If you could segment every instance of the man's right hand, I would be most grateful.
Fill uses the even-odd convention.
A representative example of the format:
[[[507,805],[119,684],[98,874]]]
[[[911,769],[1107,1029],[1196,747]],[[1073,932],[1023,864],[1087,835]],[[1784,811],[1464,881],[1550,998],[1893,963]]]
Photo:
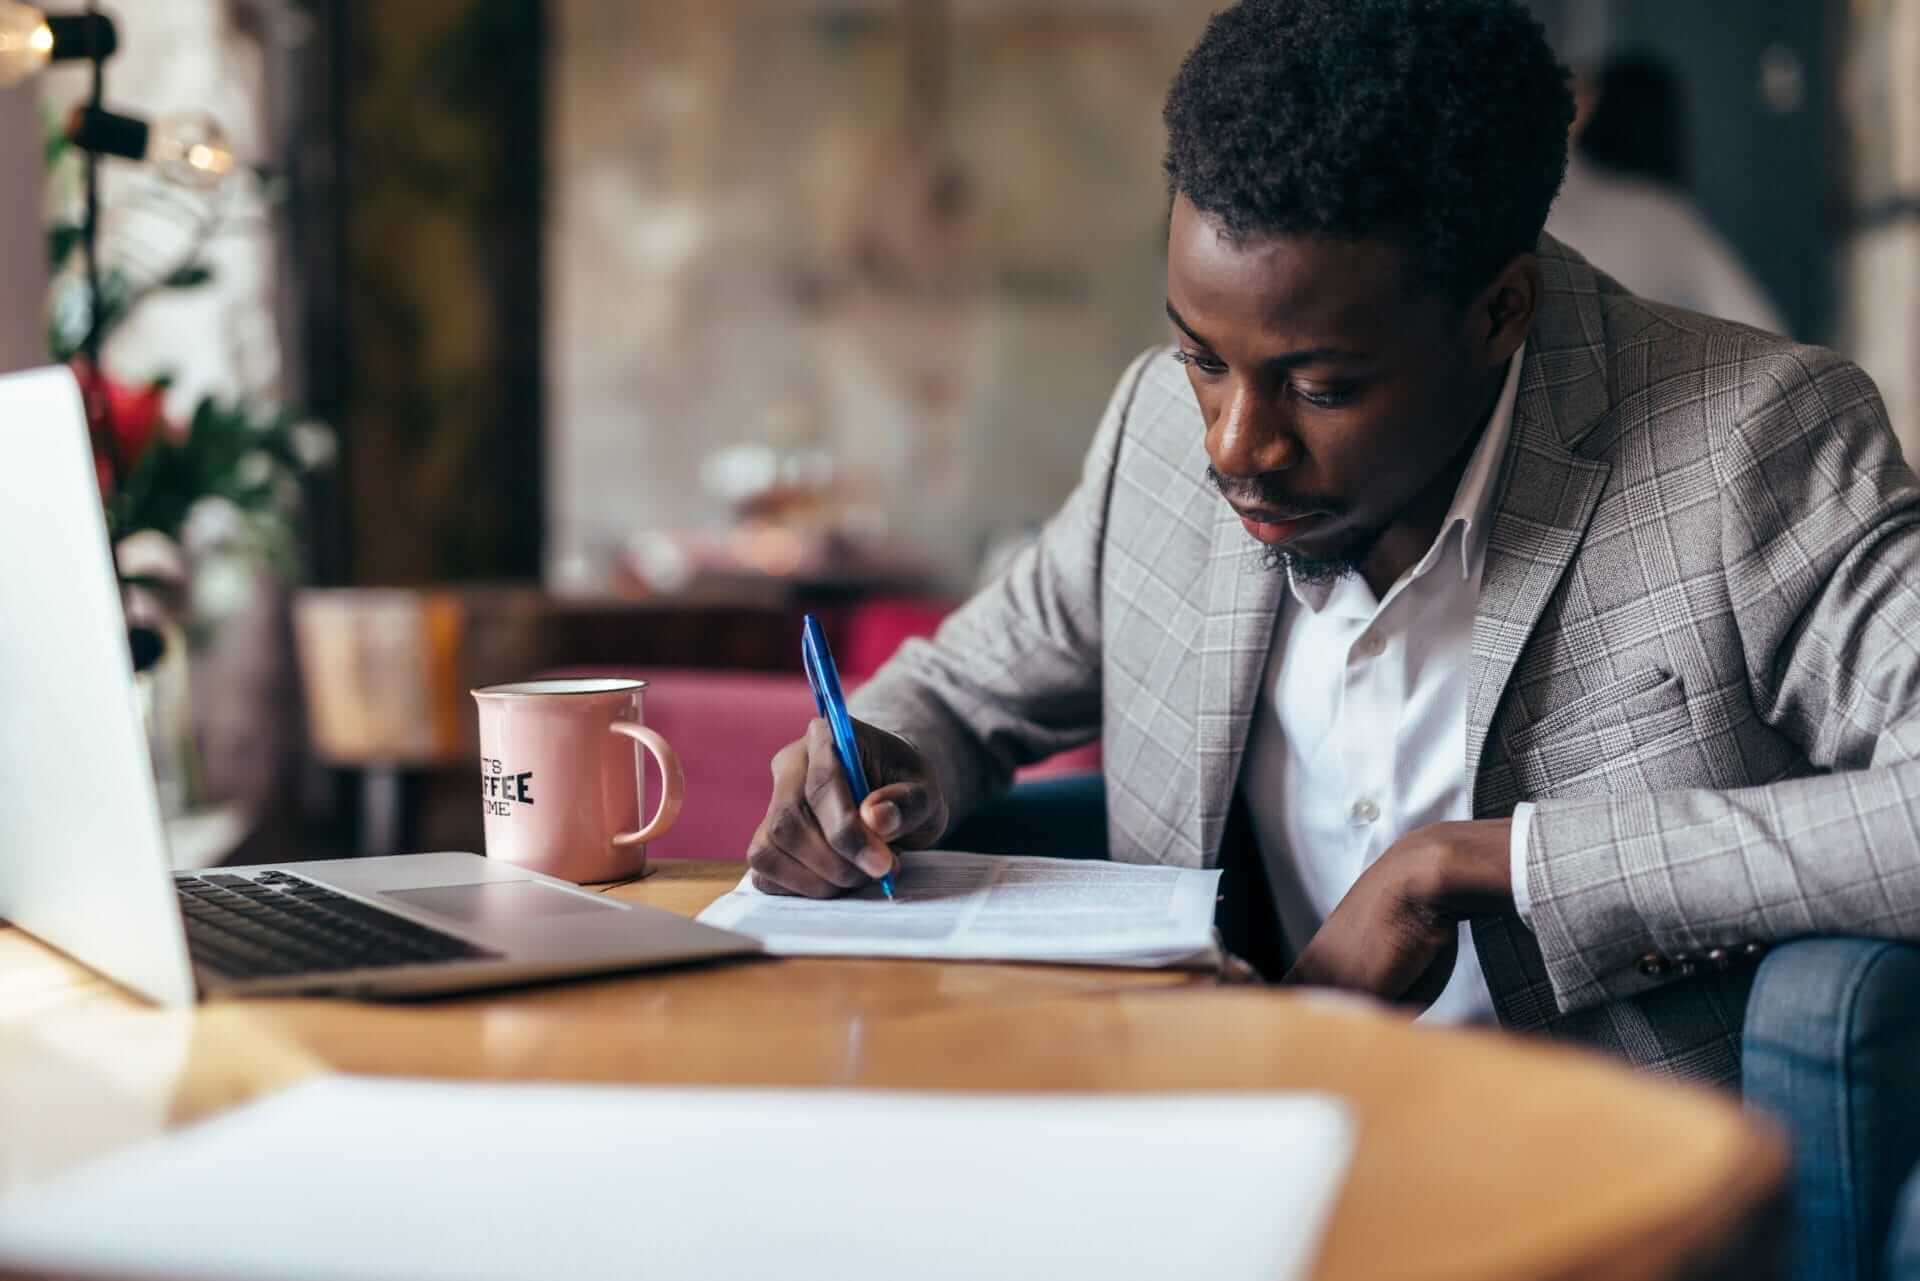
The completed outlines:
[[[766,893],[826,898],[857,890],[895,869],[894,849],[925,849],[939,839],[948,822],[948,807],[931,767],[907,741],[863,722],[853,721],[863,767],[872,790],[856,810],[826,719],[814,719],[805,736],[784,748],[772,759],[773,791],[768,813],[749,844],[748,861],[757,888]]]

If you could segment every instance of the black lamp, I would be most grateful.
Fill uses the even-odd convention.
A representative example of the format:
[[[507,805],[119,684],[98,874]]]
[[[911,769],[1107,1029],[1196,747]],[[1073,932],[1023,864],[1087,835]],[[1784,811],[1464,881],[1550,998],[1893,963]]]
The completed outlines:
[[[49,15],[32,5],[10,0],[0,0],[0,88],[32,76],[49,62],[84,59],[102,61],[117,50],[117,33],[110,18],[96,12],[67,15]]]
[[[182,185],[206,188],[214,187],[235,168],[235,157],[221,129],[209,118],[190,114],[160,118],[151,122],[89,104],[76,107],[68,121],[67,136],[74,145],[89,153],[151,163],[165,176]]]

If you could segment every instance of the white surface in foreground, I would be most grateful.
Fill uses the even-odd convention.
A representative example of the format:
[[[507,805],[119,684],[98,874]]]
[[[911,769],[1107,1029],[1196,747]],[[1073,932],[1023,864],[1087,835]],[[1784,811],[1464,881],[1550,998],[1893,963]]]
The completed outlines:
[[[751,873],[698,916],[700,921],[757,937],[773,954],[902,957],[942,959],[1069,962],[1146,966],[1217,963],[1212,921],[1220,872],[1086,860],[1000,857],[941,851],[905,853],[895,881],[897,899],[889,903],[876,885],[839,899],[817,900],[763,894],[753,886]]]
[[[492,1281],[770,1277],[781,1281],[1041,1277],[1051,1280],[1204,1277],[1214,1281],[1280,1281],[1306,1275],[1350,1156],[1355,1128],[1341,1103],[1321,1094],[1016,1095],[475,1085],[324,1077],[0,1201],[0,1262],[51,1272],[268,1281]]]

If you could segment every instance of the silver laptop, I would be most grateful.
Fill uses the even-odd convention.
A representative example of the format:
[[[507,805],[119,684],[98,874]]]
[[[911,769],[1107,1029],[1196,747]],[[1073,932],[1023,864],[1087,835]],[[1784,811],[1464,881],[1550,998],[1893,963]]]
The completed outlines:
[[[622,903],[551,878],[467,853],[436,853],[231,868],[191,875],[171,870],[151,765],[135,699],[131,659],[77,384],[65,369],[0,376],[0,916],[154,1002],[180,1005],[211,993],[417,995],[695,961],[758,951],[756,941],[655,909]]]

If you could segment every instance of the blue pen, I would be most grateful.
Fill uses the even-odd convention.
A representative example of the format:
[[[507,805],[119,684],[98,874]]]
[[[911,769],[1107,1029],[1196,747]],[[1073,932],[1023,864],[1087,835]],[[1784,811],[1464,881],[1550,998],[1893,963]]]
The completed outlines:
[[[802,647],[803,665],[820,715],[828,721],[835,741],[836,751],[856,809],[869,792],[853,729],[831,652],[817,619],[809,614],[804,617]],[[881,878],[880,885],[888,900],[894,899],[893,877],[890,873]]]

